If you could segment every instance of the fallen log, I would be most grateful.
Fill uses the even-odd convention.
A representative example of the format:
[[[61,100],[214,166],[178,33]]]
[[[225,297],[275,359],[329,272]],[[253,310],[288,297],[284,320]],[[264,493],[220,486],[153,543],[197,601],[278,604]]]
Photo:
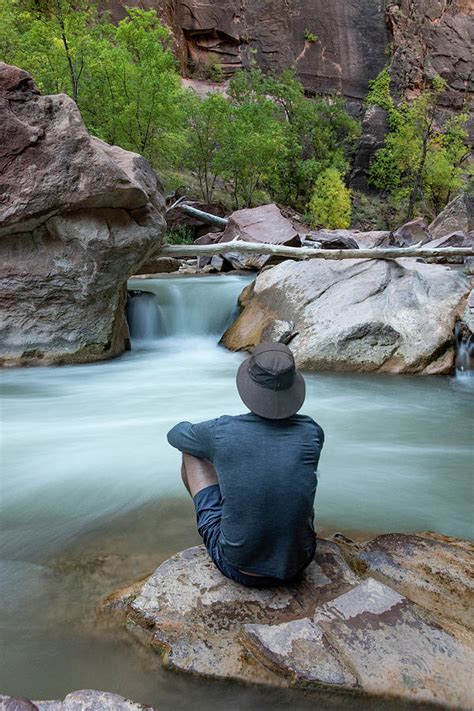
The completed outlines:
[[[311,259],[386,259],[409,258],[421,258],[439,262],[445,262],[449,259],[470,257],[474,256],[474,247],[460,247],[424,248],[417,245],[405,248],[392,247],[388,248],[346,249],[323,249],[303,247],[299,248],[263,243],[255,243],[233,240],[233,241],[208,245],[162,245],[157,256],[186,257],[201,257],[219,255],[238,252],[245,254],[270,255],[280,256],[285,258],[302,260]]]
[[[228,219],[219,217],[203,211],[186,204],[183,204],[178,201],[167,210],[168,213],[173,209],[178,209],[195,218],[206,224],[217,226],[224,229],[228,223]]]

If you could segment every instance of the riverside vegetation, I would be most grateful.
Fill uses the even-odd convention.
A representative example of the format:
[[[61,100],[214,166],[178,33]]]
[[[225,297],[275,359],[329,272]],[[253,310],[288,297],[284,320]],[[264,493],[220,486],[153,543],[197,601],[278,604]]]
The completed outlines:
[[[308,97],[291,69],[278,76],[265,75],[254,62],[248,70],[237,71],[226,87],[226,93],[209,94],[204,100],[182,86],[173,52],[173,40],[170,30],[160,22],[154,10],[128,9],[126,17],[115,26],[97,4],[79,0],[0,0],[0,59],[19,66],[30,72],[44,94],[67,92],[77,103],[89,132],[107,142],[144,155],[162,175],[169,190],[184,186],[188,194],[199,194],[207,203],[219,197],[233,208],[255,206],[272,200],[299,210],[311,224],[331,228],[348,227],[362,215],[383,228],[419,212],[430,217],[439,212],[454,195],[467,187],[466,114],[445,118],[437,103],[445,85],[438,76],[412,103],[394,101],[388,69],[384,70],[370,87],[366,102],[387,110],[389,130],[383,147],[376,153],[369,174],[369,184],[381,197],[374,196],[372,212],[363,196],[353,194],[348,186],[352,161],[360,133],[360,123],[347,112],[343,98],[337,95]],[[221,79],[216,67],[213,78]]]

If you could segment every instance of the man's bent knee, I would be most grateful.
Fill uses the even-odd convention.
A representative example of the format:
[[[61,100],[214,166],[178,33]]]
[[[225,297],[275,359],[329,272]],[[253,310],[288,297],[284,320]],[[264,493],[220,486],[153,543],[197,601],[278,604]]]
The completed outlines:
[[[213,465],[207,460],[183,453],[182,468],[182,476],[185,486],[193,498],[198,492],[207,487],[218,484],[217,476]]]

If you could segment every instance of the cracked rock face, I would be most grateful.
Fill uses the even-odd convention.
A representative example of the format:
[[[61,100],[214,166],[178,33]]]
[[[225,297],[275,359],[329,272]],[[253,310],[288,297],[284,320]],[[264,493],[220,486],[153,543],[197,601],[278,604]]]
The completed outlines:
[[[261,273],[252,286],[245,289],[240,298],[242,313],[223,336],[223,344],[231,350],[248,350],[263,341],[276,341],[282,332],[290,330],[299,332],[290,344],[298,366],[308,370],[359,371],[432,374],[452,372],[455,357],[454,327],[463,310],[470,289],[468,279],[460,273],[443,266],[416,262],[412,259],[384,260],[352,260],[334,261],[313,259],[303,263],[287,261]]]
[[[88,362],[112,357],[122,352],[127,345],[128,333],[124,312],[127,279],[156,248],[165,225],[163,215],[164,203],[158,178],[147,162],[140,156],[104,143],[88,134],[75,103],[65,95],[41,96],[28,73],[0,62],[0,163],[2,171],[2,192],[0,196],[0,282],[1,288],[0,365],[21,365]]]
[[[413,535],[392,534],[358,545],[342,536],[342,544],[319,539],[315,558],[300,583],[273,589],[247,589],[222,576],[201,546],[185,550],[162,564],[145,583],[115,594],[104,601],[104,609],[123,610],[128,630],[147,646],[160,653],[166,667],[209,677],[230,679],[281,687],[297,687],[357,692],[411,702],[436,703],[462,709],[471,708],[471,668],[474,661],[472,619],[465,616],[473,586],[472,570],[464,569],[470,544],[456,539],[440,540],[430,534]],[[457,594],[461,582],[467,595],[463,600]]]
[[[474,90],[472,58],[471,48],[474,38],[473,5],[468,0],[423,0],[416,2],[401,0],[401,2],[389,2],[387,12],[394,43],[394,51],[391,64],[391,74],[400,92],[415,97],[423,86],[424,81],[432,79],[437,73],[447,81],[447,90],[443,97],[443,103],[448,107],[455,109],[462,108],[467,95]]]

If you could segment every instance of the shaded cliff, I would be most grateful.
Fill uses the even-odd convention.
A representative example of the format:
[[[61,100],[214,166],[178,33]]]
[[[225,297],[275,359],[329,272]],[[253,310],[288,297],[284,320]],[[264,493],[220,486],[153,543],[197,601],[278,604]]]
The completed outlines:
[[[338,0],[328,3],[318,0],[219,0],[138,0],[132,1],[110,0],[114,19],[124,16],[124,6],[132,4],[156,8],[162,18],[173,27],[178,55],[184,72],[204,76],[218,63],[226,76],[247,65],[254,52],[260,66],[266,70],[278,71],[293,66],[309,92],[328,92],[339,91],[349,99],[361,100],[365,95],[369,80],[375,77],[391,55],[392,75],[399,93],[414,94],[436,73],[444,77],[448,85],[443,101],[448,107],[461,108],[468,92],[473,90],[472,63],[469,50],[473,38],[472,3],[467,0],[425,0],[415,3],[410,0],[389,1],[385,0]]]

